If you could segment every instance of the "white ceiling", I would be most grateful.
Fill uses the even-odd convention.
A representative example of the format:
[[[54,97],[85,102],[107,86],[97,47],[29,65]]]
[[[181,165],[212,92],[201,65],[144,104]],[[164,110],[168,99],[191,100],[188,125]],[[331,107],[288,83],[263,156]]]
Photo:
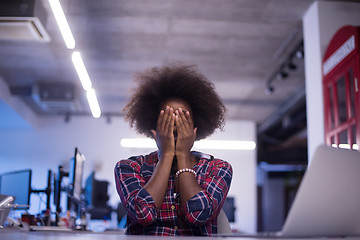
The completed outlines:
[[[228,118],[234,119],[251,120],[260,123],[269,117],[280,105],[294,94],[304,83],[303,59],[293,58],[298,66],[297,70],[289,72],[289,77],[283,81],[276,80],[272,82],[275,90],[270,96],[264,93],[267,81],[296,48],[302,39],[302,16],[314,0],[154,0],[60,0],[62,4],[77,45],[74,50],[68,50],[65,45],[50,9],[48,2],[44,0],[42,3],[46,11],[47,20],[44,24],[47,32],[51,38],[50,42],[12,40],[0,40],[0,76],[10,87],[29,86],[39,82],[60,82],[73,83],[78,88],[80,107],[74,114],[89,114],[89,109],[77,75],[71,61],[72,51],[80,51],[98,97],[99,103],[103,114],[118,115],[129,98],[129,89],[134,86],[132,79],[133,74],[146,68],[180,61],[191,64],[196,64],[199,68],[215,85],[218,92],[228,108]],[[20,97],[39,115],[45,115],[50,113],[39,111],[29,97]]]

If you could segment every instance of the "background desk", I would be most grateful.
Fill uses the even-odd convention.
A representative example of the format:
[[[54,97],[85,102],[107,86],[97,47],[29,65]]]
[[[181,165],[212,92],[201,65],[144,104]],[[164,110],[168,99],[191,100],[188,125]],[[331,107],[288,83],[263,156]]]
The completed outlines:
[[[25,232],[12,230],[0,229],[0,240],[15,240],[19,239],[24,240],[126,240],[145,240],[143,239],[154,240],[156,239],[161,240],[174,240],[174,237],[162,237],[161,238],[153,236],[133,236],[125,235],[120,232],[106,232],[102,233],[80,232],[49,232],[51,231],[44,232],[40,231],[34,232]],[[232,240],[236,239],[237,240],[249,240],[264,239],[264,238],[246,237],[240,237],[236,236],[230,237],[223,237],[217,236],[219,237],[175,237],[178,240],[187,240],[191,239],[202,240],[218,239]],[[360,237],[348,237],[346,238],[331,238],[331,240],[360,240]],[[314,240],[322,240],[325,238],[303,238],[301,239]],[[283,240],[296,240],[295,238],[287,239],[284,238]],[[274,238],[265,238],[266,239],[276,239]]]

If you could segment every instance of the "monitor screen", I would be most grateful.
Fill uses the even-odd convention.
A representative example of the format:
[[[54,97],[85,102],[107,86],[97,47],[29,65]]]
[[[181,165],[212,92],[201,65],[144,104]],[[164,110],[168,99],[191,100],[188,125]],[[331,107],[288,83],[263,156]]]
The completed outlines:
[[[93,171],[86,180],[85,183],[85,189],[84,189],[86,205],[89,207],[92,207],[93,203],[93,198],[94,192],[93,190],[95,178],[94,179],[95,172]]]
[[[234,200],[235,200],[234,197],[226,197],[223,207],[223,209],[225,213],[228,218],[229,222],[235,222],[235,209],[236,211]]]
[[[29,209],[30,202],[31,186],[31,169],[26,169],[26,170],[4,173],[0,177],[0,192],[1,194],[14,196],[15,198],[14,204],[22,205],[16,209]],[[28,206],[22,206],[26,204]]]
[[[78,149],[79,148],[75,148],[75,151],[74,158],[71,159],[71,163],[69,175],[70,182],[72,186],[72,195],[75,199],[79,200],[81,199],[82,185],[82,181],[84,165],[85,157]]]
[[[85,192],[85,200],[88,211],[91,215],[91,219],[111,219],[111,208],[106,204],[109,199],[108,192],[108,181],[100,181],[95,179],[95,172],[92,172],[86,180],[85,185],[84,194]]]
[[[109,200],[108,189],[109,182],[96,180],[94,176],[95,174],[93,171],[86,180],[85,187],[85,200],[88,207],[95,208],[107,208],[107,201]]]

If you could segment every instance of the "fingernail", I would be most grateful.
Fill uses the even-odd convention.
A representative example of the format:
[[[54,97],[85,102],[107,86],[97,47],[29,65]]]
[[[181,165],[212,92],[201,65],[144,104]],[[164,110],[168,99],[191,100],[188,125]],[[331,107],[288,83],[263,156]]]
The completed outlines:
[[[167,110],[171,107],[168,106],[166,106],[166,110]]]
[[[164,112],[164,110],[161,110],[160,113],[163,114]]]
[[[183,108],[179,107],[179,111],[182,111],[182,109]]]

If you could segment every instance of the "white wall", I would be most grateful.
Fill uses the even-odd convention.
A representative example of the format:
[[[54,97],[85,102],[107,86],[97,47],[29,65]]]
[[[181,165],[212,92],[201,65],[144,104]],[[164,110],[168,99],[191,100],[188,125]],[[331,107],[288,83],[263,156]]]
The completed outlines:
[[[244,151],[236,150],[210,150],[204,151],[205,152],[227,161],[232,165],[233,171],[233,178],[230,190],[228,196],[235,197],[235,205],[236,209],[235,214],[235,221],[237,222],[231,224],[233,228],[243,232],[255,233],[257,228],[257,205],[256,182],[256,169],[257,163],[256,150],[248,150]],[[218,132],[209,138],[207,139],[226,140],[241,140],[256,141],[256,126],[254,122],[248,121],[227,121],[224,132]]]
[[[35,128],[0,130],[0,173],[8,171],[29,168],[33,170],[32,186],[36,189],[45,188],[48,168],[57,171],[57,166],[61,164],[68,169],[69,159],[73,156],[75,146],[86,156],[85,171],[85,178],[92,170],[96,170],[96,178],[109,181],[111,197],[110,201],[114,206],[119,200],[114,185],[113,169],[116,162],[121,159],[134,155],[145,154],[152,150],[146,149],[125,149],[120,146],[120,138],[132,138],[138,136],[122,118],[113,118],[109,125],[104,118],[96,119],[89,117],[72,117],[69,123],[65,123],[64,118],[38,118],[39,127]],[[205,151],[227,161],[233,165],[234,176],[229,195],[236,198],[236,222],[233,227],[245,232],[255,232],[256,228],[256,151],[217,151]],[[255,123],[243,121],[228,121],[225,132],[217,133],[211,139],[255,140]],[[45,207],[35,204],[30,210],[34,214]],[[38,196],[32,194],[32,202],[38,200]]]
[[[344,25],[351,25],[360,26],[360,3],[341,2],[317,1],[312,4],[303,17],[304,48],[305,54],[305,66],[306,88],[307,114],[308,144],[308,154],[310,161],[317,146],[325,143],[324,134],[324,119],[322,81],[322,60],[329,42],[335,33]]]

